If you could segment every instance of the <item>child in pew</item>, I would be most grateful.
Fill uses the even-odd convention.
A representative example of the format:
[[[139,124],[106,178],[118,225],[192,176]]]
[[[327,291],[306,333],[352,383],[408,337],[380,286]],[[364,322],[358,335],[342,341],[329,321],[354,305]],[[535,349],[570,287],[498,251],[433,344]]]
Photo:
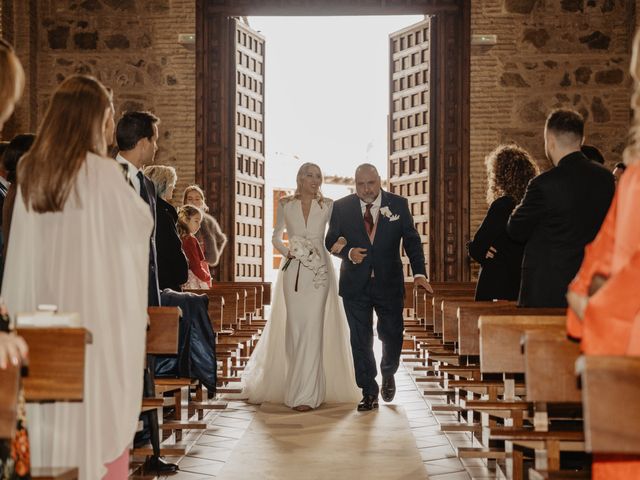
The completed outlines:
[[[187,282],[183,287],[187,289],[208,289],[211,285],[211,276],[209,270],[208,265],[198,241],[195,235],[199,231],[203,218],[202,213],[198,208],[191,205],[185,205],[179,208],[177,229],[182,242],[182,246],[188,261],[189,267],[188,278]]]

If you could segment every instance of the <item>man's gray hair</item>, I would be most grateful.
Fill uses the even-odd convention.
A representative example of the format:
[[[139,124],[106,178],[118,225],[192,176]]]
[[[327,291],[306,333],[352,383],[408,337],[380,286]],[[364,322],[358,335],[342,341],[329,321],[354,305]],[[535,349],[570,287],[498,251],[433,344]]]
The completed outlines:
[[[356,175],[361,171],[364,170],[373,170],[379,177],[379,171],[378,173],[377,167],[372,164],[368,163],[363,163],[358,166],[355,171]]]

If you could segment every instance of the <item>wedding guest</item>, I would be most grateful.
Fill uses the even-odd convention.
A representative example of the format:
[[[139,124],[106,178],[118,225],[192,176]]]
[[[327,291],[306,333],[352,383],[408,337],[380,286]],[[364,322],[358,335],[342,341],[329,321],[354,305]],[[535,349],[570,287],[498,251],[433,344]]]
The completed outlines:
[[[148,242],[147,306],[161,306],[161,300],[158,277],[156,237],[157,226],[156,215],[156,195],[154,183],[142,173],[142,168],[153,163],[157,149],[159,118],[149,112],[126,112],[117,123],[116,130],[116,139],[119,150],[116,159],[121,168],[127,183],[144,202],[153,219],[152,230]],[[152,455],[146,458],[143,470],[159,474],[172,473],[179,469],[176,464],[166,462],[160,455],[159,424],[156,410],[141,414],[143,429],[135,435],[134,446],[143,445],[149,440],[152,447]],[[144,385],[143,394],[147,397],[155,396],[154,372],[155,368],[155,357],[148,354],[144,374]]]
[[[11,439],[0,440],[0,475],[16,480],[29,479],[30,475],[29,447],[24,416],[24,396],[21,394],[18,406],[19,413],[15,437]],[[24,82],[24,73],[21,65],[10,44],[0,38],[0,133],[5,121],[12,115],[16,102],[21,98]],[[27,358],[28,349],[26,344],[22,338],[5,330],[9,330],[8,322],[0,322],[0,324],[6,323],[6,328],[0,328],[0,369],[4,369],[9,362],[16,365]],[[7,316],[3,306],[2,316]],[[20,445],[20,450],[14,447]]]
[[[590,160],[600,164],[600,165],[604,165],[605,161],[604,157],[601,152],[597,147],[590,145],[583,144],[581,147],[581,152]]]
[[[129,446],[138,422],[147,318],[146,307],[146,267],[152,222],[148,209],[123,180],[120,167],[105,155],[114,127],[112,102],[106,90],[96,79],[86,76],[69,76],[54,92],[31,149],[19,162],[17,172],[18,183],[2,293],[10,313],[35,311],[40,303],[55,304],[60,312],[78,312],[82,326],[92,333],[92,343],[85,352],[84,401],[79,403],[27,404],[27,413],[31,428],[31,459],[34,466],[79,467],[79,479],[125,479],[128,475]]]
[[[626,172],[620,180],[610,209],[595,240],[587,247],[580,271],[570,286],[567,297],[570,308],[567,319],[567,329],[570,336],[581,339],[581,349],[585,355],[640,355],[640,298],[637,294],[637,286],[640,281],[640,224],[637,220],[637,206],[640,195],[640,121],[640,33],[635,35],[630,71],[636,82],[631,104],[635,119],[631,131],[632,142],[624,152]],[[593,480],[640,479],[640,456],[614,455],[600,455],[595,451],[592,467]]]
[[[512,213],[507,225],[507,232],[515,242],[526,243],[522,266],[522,277],[518,305],[530,307],[565,307],[567,287],[577,272],[583,257],[584,248],[596,235],[609,207],[614,191],[613,176],[606,168],[588,159],[580,150],[584,136],[584,118],[576,111],[559,109],[552,112],[547,119],[544,133],[546,154],[554,167],[531,180],[526,190],[522,201]]]
[[[619,182],[622,175],[626,169],[627,167],[625,163],[621,162],[620,162],[615,165],[615,166],[612,172],[613,175],[615,179],[616,184]]]
[[[191,185],[186,188],[183,195],[183,205],[192,205],[200,209],[203,214],[202,226],[196,237],[200,244],[208,264],[212,267],[218,265],[223,250],[227,242],[227,237],[222,231],[218,223],[214,217],[208,214],[209,208],[206,203],[204,193],[200,187],[196,185]]]
[[[188,263],[182,248],[182,244],[177,232],[178,213],[170,202],[172,198],[177,180],[175,168],[168,166],[152,165],[144,168],[143,172],[154,184],[157,196],[156,209],[157,222],[156,229],[156,240],[159,286],[162,291],[167,288],[177,291],[182,291],[181,286],[187,282],[188,274]]]
[[[496,299],[517,300],[520,285],[522,257],[524,245],[513,240],[507,235],[506,226],[510,215],[517,204],[521,201],[529,181],[538,174],[538,168],[527,151],[516,145],[501,145],[488,155],[485,161],[488,179],[487,202],[490,206],[486,216],[473,239],[468,245],[469,255],[481,265],[475,296],[475,300],[491,300]]]
[[[199,243],[195,236],[201,227],[203,216],[201,211],[192,205],[183,205],[178,212],[178,222],[177,227],[182,243],[183,249],[187,257],[189,265],[188,279],[185,288],[190,289],[208,289],[211,285],[211,278],[207,263]]]
[[[6,250],[9,240],[13,210],[17,190],[16,173],[19,160],[23,155],[29,151],[36,138],[34,134],[19,134],[12,139],[2,158],[4,168],[7,173],[7,179],[10,184],[3,204],[2,219],[2,236],[4,240],[3,250],[2,254],[4,260],[6,257]]]

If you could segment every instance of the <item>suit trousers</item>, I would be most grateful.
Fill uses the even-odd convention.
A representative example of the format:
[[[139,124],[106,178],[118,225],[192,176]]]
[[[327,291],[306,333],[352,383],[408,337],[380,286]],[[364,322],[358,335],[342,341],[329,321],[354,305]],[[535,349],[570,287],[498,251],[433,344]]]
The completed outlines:
[[[372,395],[377,396],[379,392],[379,386],[376,380],[377,372],[375,358],[373,350],[373,315],[374,309],[378,318],[377,327],[378,336],[382,343],[382,357],[380,367],[383,378],[395,374],[399,366],[403,342],[403,314],[404,300],[402,296],[398,298],[390,297],[388,293],[376,287],[375,278],[371,277],[364,291],[356,297],[343,298],[343,303],[350,329],[350,340],[352,349],[357,385],[362,389],[363,395]]]

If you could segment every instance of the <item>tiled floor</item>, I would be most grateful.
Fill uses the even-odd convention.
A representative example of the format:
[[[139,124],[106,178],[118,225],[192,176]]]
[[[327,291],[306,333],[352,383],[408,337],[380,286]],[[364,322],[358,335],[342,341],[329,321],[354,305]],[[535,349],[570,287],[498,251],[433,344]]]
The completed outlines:
[[[398,391],[394,403],[401,404],[405,411],[418,448],[430,479],[435,480],[450,480],[493,479],[496,475],[486,467],[480,459],[457,459],[453,445],[471,445],[469,434],[463,433],[455,433],[445,434],[440,431],[438,420],[448,422],[455,420],[455,416],[450,414],[438,414],[438,419],[431,410],[428,405],[444,402],[443,398],[422,396],[422,391],[430,386],[424,383],[415,384],[413,377],[422,373],[413,374],[411,364],[403,364],[396,375]],[[210,411],[205,418],[209,425],[206,430],[189,434],[186,439],[196,439],[195,444],[182,459],[168,459],[179,462],[180,472],[167,478],[174,480],[201,480],[215,478],[250,424],[258,407],[239,401],[230,401],[226,411]]]

